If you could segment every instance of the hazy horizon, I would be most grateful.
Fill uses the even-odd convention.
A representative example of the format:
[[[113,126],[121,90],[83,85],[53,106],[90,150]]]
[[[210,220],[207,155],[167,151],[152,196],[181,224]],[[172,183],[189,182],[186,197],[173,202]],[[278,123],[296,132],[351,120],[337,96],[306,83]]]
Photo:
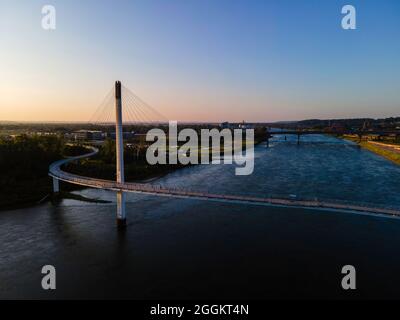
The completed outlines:
[[[400,59],[400,2],[395,0],[354,0],[350,3],[357,9],[357,30],[345,30],[341,29],[341,8],[348,2],[339,0],[326,1],[306,0],[301,2],[292,0],[270,1],[189,0],[119,1],[51,1],[56,9],[56,30],[46,31],[41,26],[43,0],[22,1],[0,0],[0,39],[5,50],[0,51],[0,121],[33,122],[88,122],[116,79],[120,81],[167,118],[184,122],[272,122],[314,119],[377,118],[398,117],[400,104]]]
[[[240,123],[244,121],[247,123],[255,123],[253,124],[262,123],[285,123],[305,121],[310,121],[314,120],[319,121],[335,121],[346,120],[367,119],[371,119],[375,120],[393,118],[400,118],[400,114],[396,116],[390,116],[382,118],[364,117],[339,118],[311,118],[295,120],[288,120],[266,121],[249,121],[243,120],[239,121],[227,121],[231,123]],[[38,120],[31,120],[33,121],[25,120],[0,120],[0,124],[9,123],[39,124],[95,124],[99,125],[99,123],[82,120],[71,121],[53,120],[46,121]],[[198,124],[219,124],[226,121],[194,121],[179,121],[179,123]],[[167,121],[154,121],[154,123],[164,123]],[[140,123],[140,121],[137,122]]]

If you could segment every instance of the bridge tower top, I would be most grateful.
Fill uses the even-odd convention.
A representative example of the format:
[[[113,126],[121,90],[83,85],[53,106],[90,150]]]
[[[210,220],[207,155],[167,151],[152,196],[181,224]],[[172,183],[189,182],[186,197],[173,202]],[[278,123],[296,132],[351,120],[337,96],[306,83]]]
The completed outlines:
[[[121,99],[121,83],[120,81],[116,81],[115,84],[115,98],[117,99]]]

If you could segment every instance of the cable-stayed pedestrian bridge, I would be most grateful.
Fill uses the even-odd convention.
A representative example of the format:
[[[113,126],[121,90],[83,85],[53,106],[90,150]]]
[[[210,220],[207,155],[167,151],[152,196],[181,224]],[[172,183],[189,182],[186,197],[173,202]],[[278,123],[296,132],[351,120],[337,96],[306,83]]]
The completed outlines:
[[[55,193],[59,192],[59,180],[88,187],[115,191],[117,195],[117,220],[118,226],[124,227],[126,223],[125,196],[126,192],[147,194],[151,195],[178,198],[188,198],[201,200],[269,206],[286,206],[341,210],[400,216],[400,210],[388,208],[354,204],[346,202],[311,200],[289,199],[240,195],[220,194],[159,186],[152,184],[125,182],[124,169],[123,119],[132,119],[127,123],[159,122],[166,119],[117,81],[115,85],[115,94],[113,95],[114,89],[108,94],[96,112],[94,118],[99,119],[98,123],[106,125],[115,125],[116,153],[116,181],[105,180],[81,176],[63,171],[61,166],[69,162],[92,156],[98,153],[98,149],[91,147],[93,151],[87,154],[57,161],[49,166],[49,174],[53,179],[53,189]],[[124,102],[125,109],[121,108]]]
[[[74,161],[95,155],[99,151],[92,147],[93,151],[84,155],[61,160],[54,163],[50,166],[49,175],[57,181],[59,180],[70,183],[88,187],[102,189],[119,192],[126,192],[176,198],[189,198],[197,200],[215,201],[219,202],[248,204],[262,206],[285,206],[324,209],[333,209],[345,211],[351,211],[396,216],[400,216],[400,211],[392,209],[377,207],[371,207],[363,205],[350,204],[346,202],[313,200],[288,199],[255,197],[254,196],[236,195],[221,194],[196,191],[191,191],[183,189],[162,187],[162,186],[151,184],[126,182],[120,183],[115,181],[99,179],[81,176],[62,171],[61,166],[69,162]]]

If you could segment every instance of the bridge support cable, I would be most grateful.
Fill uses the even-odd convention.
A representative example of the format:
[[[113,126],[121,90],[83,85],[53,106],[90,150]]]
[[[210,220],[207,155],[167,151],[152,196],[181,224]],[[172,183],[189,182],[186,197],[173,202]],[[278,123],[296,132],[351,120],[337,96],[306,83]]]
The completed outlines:
[[[113,108],[114,102],[114,98],[113,89],[111,89],[105,97],[92,116],[89,122],[90,123],[94,125],[100,126],[104,126],[111,125],[114,121],[111,122],[111,116]]]
[[[135,126],[146,125],[151,125],[155,126],[161,123],[168,123],[168,119],[163,115],[145,102],[125,86],[121,85],[121,94],[123,106],[121,113],[122,117],[122,125],[126,126],[131,125]],[[112,88],[103,100],[91,118],[89,122],[95,126],[106,127],[109,132],[112,128],[115,122],[115,117],[114,88]]]
[[[141,99],[130,90],[124,86],[122,86],[122,94],[127,103],[126,108],[134,113],[138,118],[140,123],[151,124],[164,123],[168,122],[167,118],[148,104]]]

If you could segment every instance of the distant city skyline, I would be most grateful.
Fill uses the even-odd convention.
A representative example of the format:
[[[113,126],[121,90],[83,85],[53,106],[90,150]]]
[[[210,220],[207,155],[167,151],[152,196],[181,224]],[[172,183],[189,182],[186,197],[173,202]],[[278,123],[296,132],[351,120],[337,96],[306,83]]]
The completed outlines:
[[[0,0],[0,39],[2,46],[0,53],[0,121],[67,122],[84,122],[89,120],[117,79],[169,119],[184,122],[269,122],[311,119],[370,118],[383,118],[400,116],[400,41],[400,2],[396,0],[354,0],[350,1],[286,0],[239,0],[235,1],[223,0],[83,1],[22,1]],[[348,3],[357,9],[357,30],[343,30],[341,26],[341,8]],[[42,8],[46,3],[56,7],[56,30],[46,31],[41,28]]]

